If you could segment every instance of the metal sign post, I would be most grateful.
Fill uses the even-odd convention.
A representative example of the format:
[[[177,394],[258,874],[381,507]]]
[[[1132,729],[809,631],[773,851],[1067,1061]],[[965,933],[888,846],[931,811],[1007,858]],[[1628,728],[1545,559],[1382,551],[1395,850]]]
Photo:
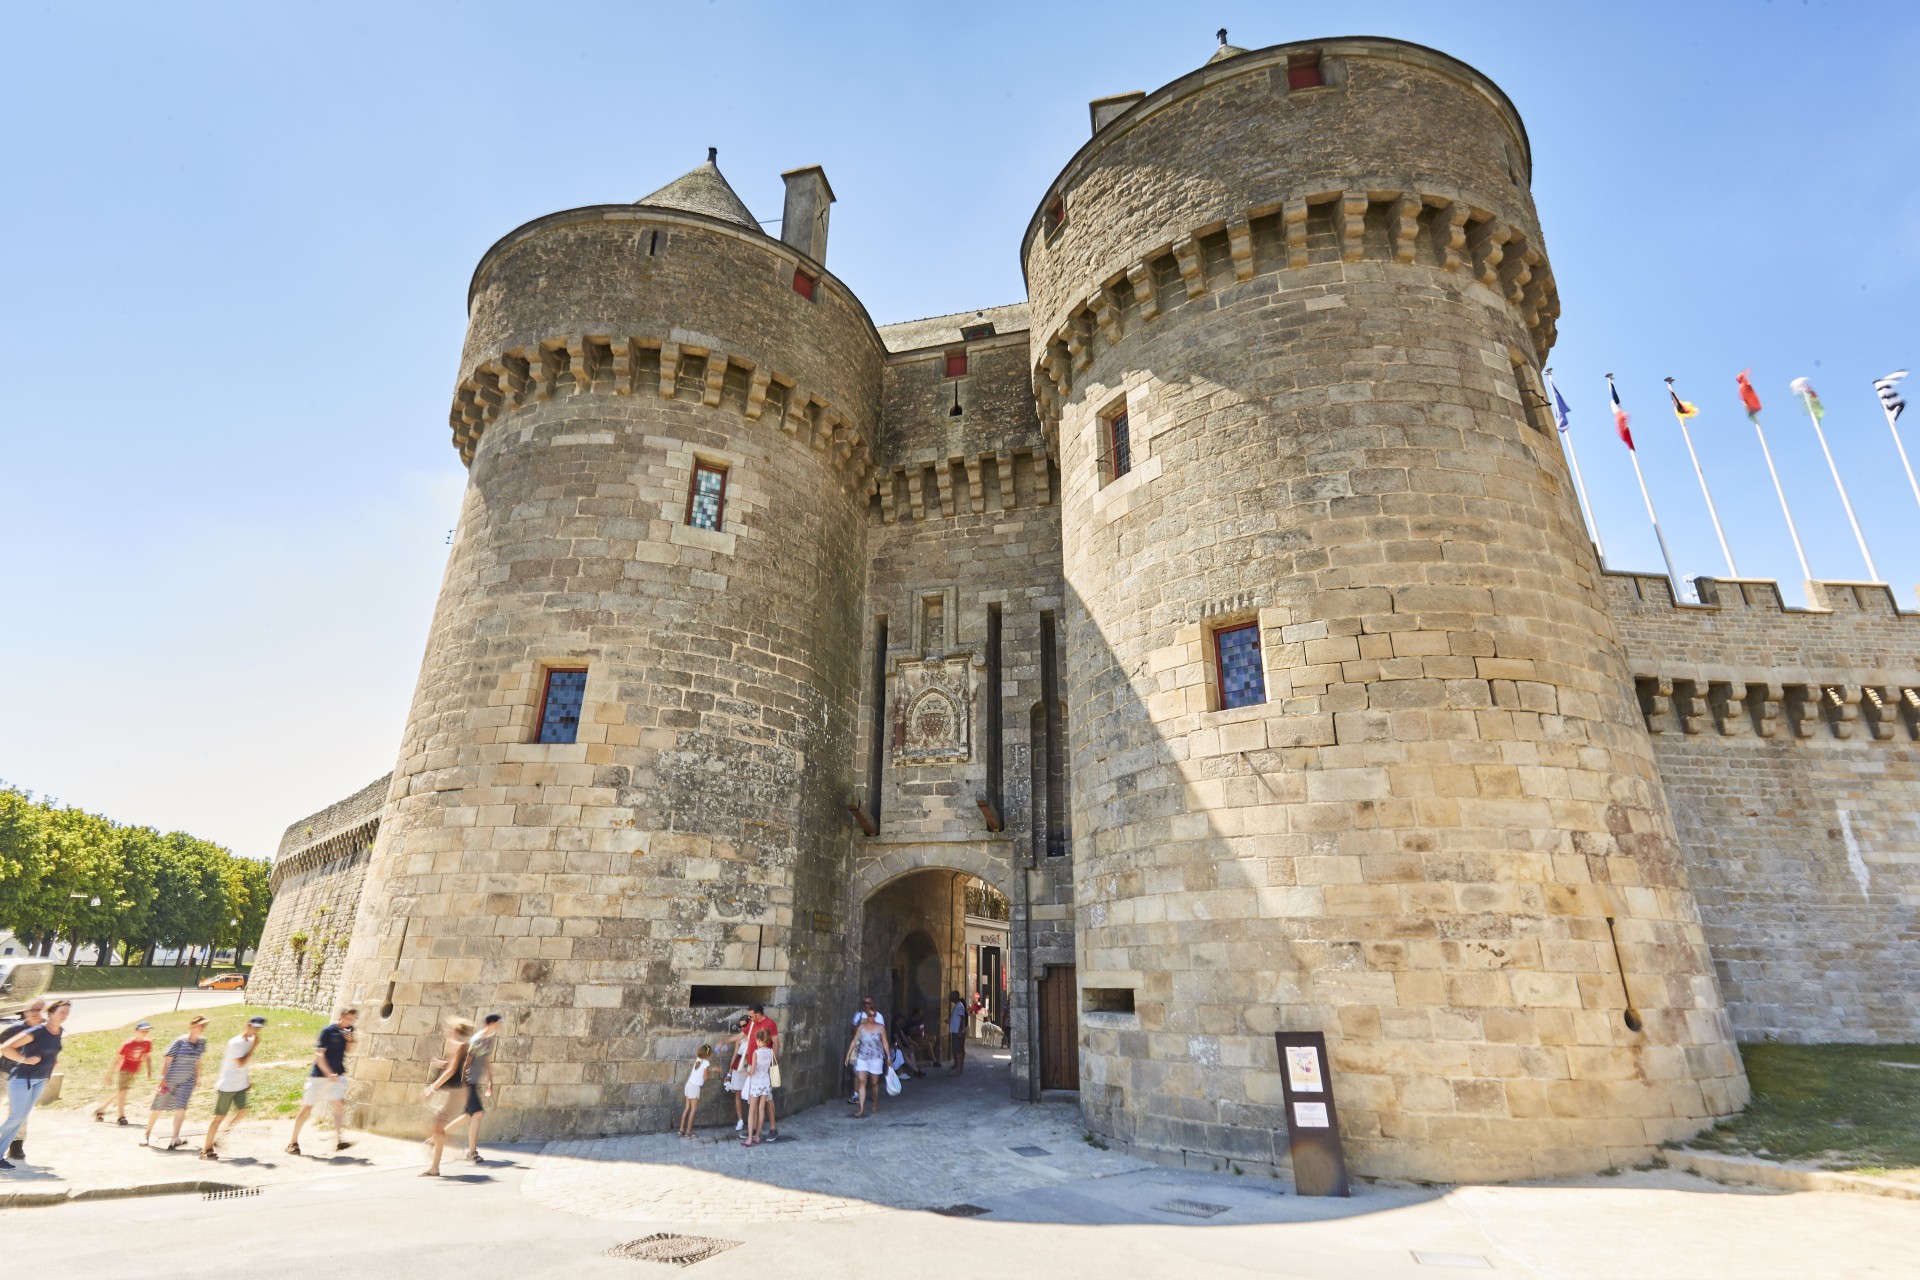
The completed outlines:
[[[1350,1196],[1350,1191],[1338,1129],[1338,1122],[1324,1035],[1320,1032],[1278,1032],[1277,1037],[1295,1192],[1302,1196]]]

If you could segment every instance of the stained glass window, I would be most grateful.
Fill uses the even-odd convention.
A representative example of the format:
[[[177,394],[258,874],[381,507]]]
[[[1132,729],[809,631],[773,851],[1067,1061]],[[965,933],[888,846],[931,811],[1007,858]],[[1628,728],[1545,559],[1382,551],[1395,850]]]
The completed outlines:
[[[542,707],[538,742],[566,744],[576,742],[587,672],[582,670],[552,670],[547,673],[547,682]]]
[[[1110,479],[1116,480],[1128,473],[1131,466],[1128,412],[1123,408],[1108,418],[1109,435]]]
[[[705,464],[696,464],[690,495],[688,523],[697,528],[718,531],[722,528],[726,474],[725,470]]]
[[[1221,710],[1262,703],[1266,700],[1260,645],[1259,629],[1256,623],[1216,631],[1215,639]]]

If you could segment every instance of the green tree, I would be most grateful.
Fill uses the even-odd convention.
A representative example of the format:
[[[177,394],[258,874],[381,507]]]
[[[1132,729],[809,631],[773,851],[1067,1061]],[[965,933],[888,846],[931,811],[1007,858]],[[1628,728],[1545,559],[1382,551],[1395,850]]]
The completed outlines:
[[[150,932],[152,941],[170,948],[186,948],[207,943],[225,923],[226,889],[220,861],[227,851],[214,844],[177,831],[164,835],[155,887],[155,910]]]
[[[100,962],[107,963],[107,954],[115,940],[127,943],[126,961],[131,963],[136,945],[144,945],[151,936],[157,880],[162,857],[163,837],[152,827],[122,827],[117,830],[119,845],[119,871],[112,892],[110,931],[103,937]]]
[[[237,919],[238,925],[225,926],[218,941],[221,946],[234,948],[236,964],[243,950],[257,947],[271,907],[270,864],[260,860],[239,857],[229,854],[227,859],[228,877],[228,920]]]
[[[0,925],[13,930],[24,937],[30,926],[38,922],[29,913],[29,904],[35,900],[39,884],[45,872],[45,809],[33,801],[31,794],[0,783]]]

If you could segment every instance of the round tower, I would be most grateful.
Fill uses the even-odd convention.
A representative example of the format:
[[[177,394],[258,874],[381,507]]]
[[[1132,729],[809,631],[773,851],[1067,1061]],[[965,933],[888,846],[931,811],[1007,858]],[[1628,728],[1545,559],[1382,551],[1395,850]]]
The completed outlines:
[[[531,221],[492,246],[477,267],[451,425],[471,475],[373,861],[342,994],[361,1011],[355,1111],[374,1127],[412,1130],[444,1015],[505,1014],[491,1132],[502,1139],[663,1128],[678,1111],[686,1061],[745,1004],[763,1002],[782,1025],[788,1106],[817,1100],[838,1060],[800,992],[832,992],[843,966],[837,936],[858,660],[868,472],[883,352],[863,307],[821,264],[830,192],[817,168],[788,175],[793,245],[765,236],[710,160],[640,203],[569,210]]]
[[[1347,1154],[1360,1173],[1449,1179],[1538,1175],[1614,1165],[1738,1108],[1747,1091],[1630,681],[1539,382],[1559,306],[1529,190],[1530,146],[1517,112],[1494,83],[1447,55],[1397,41],[1355,37],[1236,51],[1223,39],[1212,62],[1153,93],[1095,103],[1096,132],[1046,192],[1022,245],[1033,303],[1035,387],[1062,469],[1084,1108],[1095,1129],[1135,1146],[1251,1163],[1284,1161],[1286,1128],[1274,1031],[1324,1031]]]

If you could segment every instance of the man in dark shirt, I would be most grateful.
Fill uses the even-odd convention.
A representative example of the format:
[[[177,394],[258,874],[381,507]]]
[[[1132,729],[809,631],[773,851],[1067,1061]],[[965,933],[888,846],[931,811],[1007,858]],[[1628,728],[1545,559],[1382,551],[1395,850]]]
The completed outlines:
[[[0,1057],[11,1063],[8,1084],[8,1118],[0,1128],[0,1150],[12,1142],[40,1097],[53,1072],[62,1048],[63,1026],[71,1006],[67,1000],[55,1000],[47,1006],[45,1023],[19,1030],[0,1043]],[[0,1157],[0,1169],[13,1169],[15,1164]]]
[[[317,1038],[313,1064],[303,1092],[302,1104],[296,1116],[291,1140],[286,1149],[289,1154],[302,1155],[299,1143],[301,1129],[317,1106],[324,1102],[330,1106],[336,1137],[335,1152],[342,1151],[353,1145],[344,1139],[344,1117],[347,1086],[345,1060],[353,1039],[357,1010],[350,1007],[341,1010],[334,1021],[322,1029]]]

